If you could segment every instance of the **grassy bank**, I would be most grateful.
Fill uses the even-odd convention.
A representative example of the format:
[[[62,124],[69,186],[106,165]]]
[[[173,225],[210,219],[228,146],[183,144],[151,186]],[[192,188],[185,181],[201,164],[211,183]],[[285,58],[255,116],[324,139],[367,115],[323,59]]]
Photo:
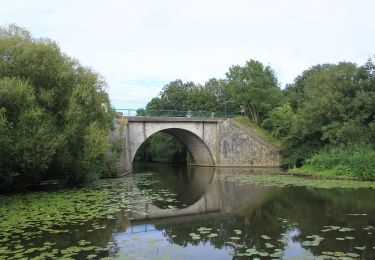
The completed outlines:
[[[353,144],[355,145],[343,145],[325,148],[313,155],[302,167],[291,169],[287,172],[294,174],[299,174],[316,176],[327,177],[336,177],[350,179],[371,180],[375,180],[375,150],[373,146],[367,145]]]

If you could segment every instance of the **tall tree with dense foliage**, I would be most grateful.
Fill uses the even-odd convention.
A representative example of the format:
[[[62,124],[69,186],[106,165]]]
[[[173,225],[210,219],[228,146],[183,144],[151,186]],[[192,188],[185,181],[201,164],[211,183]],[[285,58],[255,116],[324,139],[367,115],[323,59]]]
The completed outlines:
[[[83,67],[75,60],[65,55],[53,41],[46,39],[35,39],[24,29],[12,25],[6,28],[0,27],[0,182],[0,191],[33,184],[43,179],[64,178],[74,183],[97,178],[108,169],[108,136],[112,126],[113,111],[103,109],[103,105],[110,107],[108,95],[105,91],[106,84],[101,77],[90,69]]]
[[[203,85],[190,82],[184,82],[181,80],[176,80],[171,82],[164,86],[158,97],[153,98],[147,105],[146,109],[153,110],[173,110],[186,111],[190,110],[197,111],[209,111],[214,112],[219,111],[223,111],[224,109],[225,92],[226,82],[223,80],[212,78]]]
[[[246,62],[245,66],[241,66],[237,65],[230,67],[229,72],[226,73],[228,84],[228,89],[232,106],[240,107],[240,105],[244,105],[248,114],[255,124],[260,124],[265,118],[268,112],[281,103],[282,96],[280,88],[279,88],[277,79],[274,72],[270,66],[265,66],[260,62],[255,60],[251,60]]]
[[[154,109],[173,110],[180,110],[185,111],[189,109],[188,95],[191,90],[195,85],[193,82],[184,82],[180,80],[175,80],[164,86],[158,97],[152,99],[147,105],[147,109],[151,109],[156,110]]]
[[[284,90],[288,103],[271,111],[263,126],[272,131],[273,135],[283,140],[287,164],[300,164],[324,147],[329,146],[341,146],[341,149],[347,149],[341,145],[349,146],[363,144],[364,149],[368,150],[368,144],[375,145],[375,97],[374,62],[370,59],[365,65],[361,66],[348,62],[341,62],[337,64],[329,64],[317,65],[304,72],[291,84]],[[330,154],[328,151],[323,153]]]

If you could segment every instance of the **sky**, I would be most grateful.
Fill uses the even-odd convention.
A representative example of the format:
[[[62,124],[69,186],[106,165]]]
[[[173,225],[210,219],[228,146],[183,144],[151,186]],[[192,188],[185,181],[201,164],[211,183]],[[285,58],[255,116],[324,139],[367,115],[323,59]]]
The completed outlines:
[[[104,77],[109,86],[108,90],[112,105],[116,108],[124,108],[135,109],[143,107],[160,92],[164,85],[176,79],[204,84],[209,78],[223,78],[231,65],[244,65],[247,60],[254,59],[272,67],[276,74],[282,87],[311,66],[322,63],[335,63],[341,61],[351,61],[360,65],[375,54],[375,0],[369,0],[183,0],[48,0],[0,0],[0,27],[14,23],[29,30],[35,38],[49,38],[57,42],[63,52],[79,60],[82,65],[90,67]]]

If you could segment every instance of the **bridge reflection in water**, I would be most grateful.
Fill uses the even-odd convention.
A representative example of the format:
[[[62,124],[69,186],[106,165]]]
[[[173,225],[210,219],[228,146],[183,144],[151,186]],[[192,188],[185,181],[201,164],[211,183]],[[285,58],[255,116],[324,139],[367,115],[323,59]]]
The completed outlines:
[[[249,185],[243,186],[235,185],[234,183],[222,181],[222,176],[229,174],[249,174],[250,171],[257,174],[264,173],[277,173],[279,169],[271,168],[261,168],[257,169],[241,168],[225,168],[188,166],[186,169],[181,167],[172,169],[167,173],[160,172],[160,174],[169,174],[174,177],[169,181],[178,189],[173,192],[177,193],[177,200],[183,203],[180,207],[172,209],[166,209],[162,207],[156,202],[150,203],[140,199],[135,199],[140,202],[134,207],[138,210],[128,215],[132,220],[132,224],[140,224],[143,222],[162,222],[177,221],[172,219],[178,217],[180,222],[182,217],[188,217],[190,220],[192,216],[199,217],[199,215],[212,214],[216,213],[221,214],[239,212],[246,209],[247,213],[251,209],[255,209],[278,192],[278,187],[269,187],[256,184],[252,184],[249,190]],[[163,171],[163,169],[152,167],[142,166],[136,171]],[[133,189],[143,189],[135,184]]]
[[[240,185],[222,180],[225,175],[257,173],[279,173],[278,169],[272,168],[268,169],[264,168],[257,169],[241,168],[201,167],[194,166],[180,167],[169,167],[165,169],[165,165],[154,166],[150,167],[144,165],[136,168],[136,173],[155,172],[161,175],[160,184],[177,194],[177,198],[182,204],[176,209],[165,209],[164,205],[157,203],[148,203],[136,197],[135,201],[141,201],[133,207],[137,209],[129,215],[131,220],[123,218],[117,218],[117,231],[112,235],[119,252],[124,255],[132,255],[137,256],[147,248],[150,252],[146,253],[149,257],[157,255],[161,252],[180,252],[178,248],[166,241],[177,239],[186,235],[184,231],[179,232],[179,227],[174,232],[178,234],[170,234],[170,227],[185,225],[189,226],[189,223],[209,223],[215,220],[232,219],[233,214],[252,213],[257,214],[262,205],[276,196],[281,188],[263,186],[259,184]],[[203,245],[184,248],[188,251],[192,250],[206,254],[218,259],[221,257],[213,246]],[[134,182],[133,190],[142,191],[142,186]],[[245,222],[256,224],[246,216]],[[176,259],[186,258],[176,255]],[[184,239],[183,240],[182,244],[187,243]],[[227,229],[223,226],[223,232]]]
[[[354,252],[357,245],[371,245],[368,231],[375,226],[374,219],[375,214],[373,190],[336,190],[300,187],[287,187],[267,186],[263,184],[234,182],[223,180],[223,176],[234,179],[238,175],[256,173],[277,173],[276,169],[220,168],[192,167],[185,171],[181,168],[171,169],[165,173],[161,168],[160,175],[165,175],[155,187],[163,189],[170,187],[181,203],[178,208],[168,209],[158,200],[154,203],[139,202],[131,220],[116,218],[117,226],[111,234],[118,253],[130,259],[168,257],[172,259],[237,259],[234,255],[241,255],[248,250],[256,249],[261,252],[286,257],[308,257],[305,259],[314,259],[327,249],[339,252],[343,247],[347,248],[345,252]],[[327,236],[324,242],[313,247],[307,246],[306,237],[319,233],[326,225],[330,225],[353,228],[352,235],[360,242],[340,241]],[[362,254],[362,259],[375,259],[371,248]],[[144,187],[135,181],[132,188],[138,192],[151,187]],[[366,213],[367,214],[355,217],[348,213]],[[150,168],[139,171],[146,173],[154,170]],[[210,234],[202,232],[202,229],[210,229]]]

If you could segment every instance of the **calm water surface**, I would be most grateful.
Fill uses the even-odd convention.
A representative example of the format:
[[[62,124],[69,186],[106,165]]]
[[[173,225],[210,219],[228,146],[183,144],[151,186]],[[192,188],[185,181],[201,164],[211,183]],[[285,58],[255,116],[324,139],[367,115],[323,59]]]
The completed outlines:
[[[238,176],[253,174],[275,174],[274,170],[257,170],[175,166],[158,164],[154,165],[137,165],[134,174],[125,178],[103,181],[86,189],[1,196],[0,207],[0,259],[100,259],[104,258],[133,259],[326,259],[375,259],[375,188],[360,189],[342,188],[328,189],[279,185],[248,181],[235,181]]]

